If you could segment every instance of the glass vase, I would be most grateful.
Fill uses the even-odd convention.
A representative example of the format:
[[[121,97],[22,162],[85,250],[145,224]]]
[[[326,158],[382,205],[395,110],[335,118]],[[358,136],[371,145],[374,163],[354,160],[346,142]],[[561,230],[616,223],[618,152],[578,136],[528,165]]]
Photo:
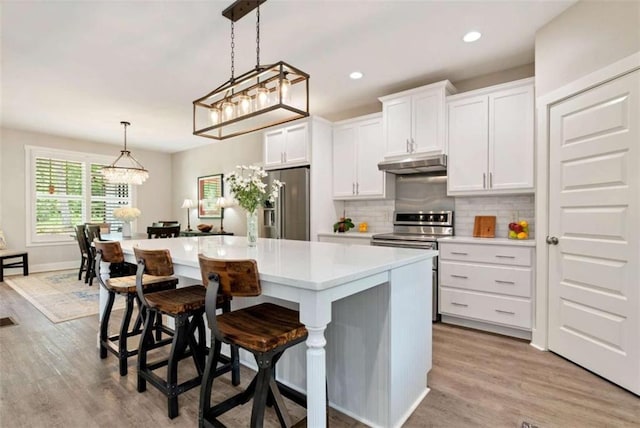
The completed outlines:
[[[125,237],[131,237],[132,232],[131,231],[131,222],[129,221],[123,221],[122,230],[122,236]]]
[[[249,247],[254,247],[257,245],[258,233],[258,220],[257,209],[251,212],[247,212],[247,241]]]

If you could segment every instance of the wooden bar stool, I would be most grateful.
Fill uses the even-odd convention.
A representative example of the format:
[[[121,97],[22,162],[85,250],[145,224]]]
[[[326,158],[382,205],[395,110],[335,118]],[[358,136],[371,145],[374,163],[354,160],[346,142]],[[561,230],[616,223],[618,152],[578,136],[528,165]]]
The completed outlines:
[[[173,275],[173,264],[168,250],[146,250],[134,248],[135,257],[138,261],[136,284],[137,295],[146,311],[143,331],[138,350],[138,392],[145,392],[147,380],[167,397],[169,419],[178,416],[178,395],[200,385],[205,362],[206,347],[203,315],[206,289],[201,284],[146,294],[144,281],[146,275],[164,276]],[[149,364],[147,357],[149,350],[159,347],[153,342],[152,333],[155,320],[165,314],[175,320],[174,333],[169,358]],[[190,379],[178,384],[178,361],[192,356],[198,374]],[[166,367],[166,380],[154,373],[157,368]]]
[[[124,261],[123,253],[119,241],[95,241],[97,277],[100,285],[108,291],[108,297],[105,309],[102,316],[100,328],[100,359],[107,358],[107,351],[111,352],[119,358],[119,371],[121,376],[127,375],[128,369],[127,362],[129,357],[137,354],[137,349],[129,350],[127,346],[127,338],[141,334],[141,323],[143,312],[136,291],[136,276],[133,271]],[[109,335],[109,321],[116,294],[125,297],[126,305],[120,328],[119,335]],[[172,276],[156,276],[146,275],[143,281],[147,292],[171,289],[175,289],[178,279]],[[156,326],[156,340],[160,342],[163,331],[171,336],[173,332],[162,325],[160,319]],[[110,263],[110,278],[105,280],[101,275],[101,262]],[[130,326],[136,300],[139,309],[138,318],[131,330]]]
[[[251,427],[262,427],[267,400],[273,404],[280,423],[284,428],[292,425],[275,378],[275,365],[286,349],[306,340],[308,331],[299,321],[299,312],[270,303],[264,303],[219,315],[216,315],[216,301],[219,291],[226,297],[242,297],[259,296],[262,292],[255,260],[238,260],[230,261],[213,259],[200,255],[199,260],[203,280],[208,284],[206,295],[206,314],[211,334],[211,347],[203,375],[199,409],[199,427],[224,427],[216,418],[234,407],[246,403],[253,397],[251,420]],[[238,346],[252,353],[256,360],[259,370],[246,390],[212,407],[211,402],[212,385],[222,343]]]

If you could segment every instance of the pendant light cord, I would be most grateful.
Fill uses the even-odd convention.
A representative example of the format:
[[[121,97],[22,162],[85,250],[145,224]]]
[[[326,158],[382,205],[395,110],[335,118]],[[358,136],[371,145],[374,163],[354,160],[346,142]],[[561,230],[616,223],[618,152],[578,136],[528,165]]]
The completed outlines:
[[[258,1],[257,11],[256,32],[256,54],[257,56],[256,69],[258,69],[260,65],[260,4]]]
[[[126,122],[121,122],[122,125],[123,123],[124,129],[124,151],[127,152],[127,126],[130,125]]]
[[[231,77],[230,81],[233,82],[234,80],[234,73],[235,69],[234,64],[234,60],[235,56],[234,51],[235,45],[234,22],[235,21],[231,20]]]

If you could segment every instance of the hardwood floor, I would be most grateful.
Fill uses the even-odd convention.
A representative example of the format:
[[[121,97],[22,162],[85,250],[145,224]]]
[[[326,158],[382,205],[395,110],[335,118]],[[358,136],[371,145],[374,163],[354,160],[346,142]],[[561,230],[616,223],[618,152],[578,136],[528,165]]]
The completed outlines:
[[[551,353],[538,351],[523,341],[437,323],[434,327],[434,362],[429,377],[431,391],[407,422],[406,427],[520,427],[524,421],[540,427],[640,427],[640,398]],[[11,316],[19,325],[0,328],[0,427],[7,427],[193,427],[197,426],[198,388],[180,396],[180,416],[173,420],[166,417],[166,399],[152,387],[142,394],[136,392],[135,357],[129,361],[130,375],[120,378],[116,359],[110,354],[106,360],[100,360],[96,346],[97,317],[88,317],[54,325],[29,303],[4,283],[0,283],[0,317]],[[230,427],[249,426],[250,403],[222,419]],[[331,409],[330,427],[359,427],[364,426]],[[213,399],[233,392],[229,377],[224,377]],[[304,410],[287,402],[294,419],[304,415]],[[277,420],[272,410],[268,409],[268,427],[278,427]],[[242,368],[243,386],[251,379],[252,371]]]

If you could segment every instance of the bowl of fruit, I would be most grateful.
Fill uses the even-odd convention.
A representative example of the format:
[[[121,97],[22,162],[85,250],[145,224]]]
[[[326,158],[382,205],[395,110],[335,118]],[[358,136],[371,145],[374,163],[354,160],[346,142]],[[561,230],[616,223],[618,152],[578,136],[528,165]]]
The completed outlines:
[[[508,239],[516,239],[523,240],[528,239],[529,235],[529,226],[527,220],[521,220],[517,222],[511,222],[508,226],[509,230]]]

